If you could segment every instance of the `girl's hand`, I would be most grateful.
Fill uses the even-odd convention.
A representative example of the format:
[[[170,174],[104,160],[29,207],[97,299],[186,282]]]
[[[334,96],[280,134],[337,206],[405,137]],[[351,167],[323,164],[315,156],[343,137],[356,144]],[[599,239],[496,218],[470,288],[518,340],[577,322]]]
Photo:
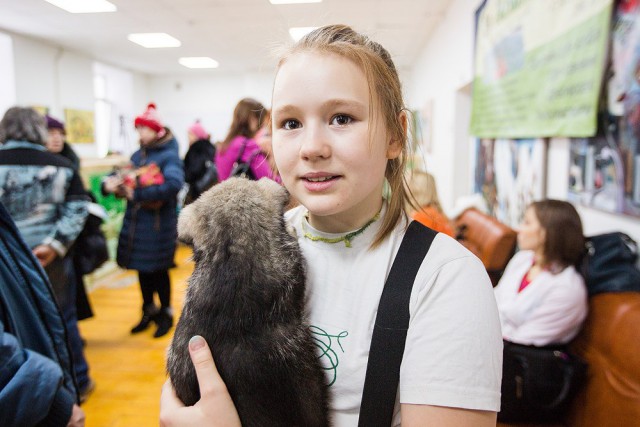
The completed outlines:
[[[241,427],[240,420],[233,402],[225,385],[217,370],[210,350],[205,340],[200,336],[194,336],[189,343],[189,352],[194,365],[199,385],[201,398],[193,407],[187,407],[178,399],[169,379],[163,386],[160,403],[160,425],[166,427],[194,426],[229,427]]]
[[[103,184],[103,188],[105,192],[110,193],[115,193],[118,189],[119,186],[122,185],[122,179],[116,176],[109,176],[104,179]]]

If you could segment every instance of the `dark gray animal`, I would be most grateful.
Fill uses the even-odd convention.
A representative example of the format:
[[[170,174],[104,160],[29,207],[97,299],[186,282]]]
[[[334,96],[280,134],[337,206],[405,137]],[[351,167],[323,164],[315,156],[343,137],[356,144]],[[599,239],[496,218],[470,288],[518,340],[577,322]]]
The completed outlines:
[[[305,276],[304,261],[296,239],[287,232],[282,212],[289,199],[285,188],[270,180],[251,181],[243,178],[231,178],[207,191],[181,212],[178,223],[179,239],[194,246],[195,270],[190,278],[184,306],[168,355],[167,369],[178,397],[187,405],[194,405],[200,398],[195,372],[188,353],[188,342],[193,335],[203,335],[212,350],[215,362],[235,404],[244,427],[259,426],[328,426],[328,385],[316,353],[311,334],[305,319]]]

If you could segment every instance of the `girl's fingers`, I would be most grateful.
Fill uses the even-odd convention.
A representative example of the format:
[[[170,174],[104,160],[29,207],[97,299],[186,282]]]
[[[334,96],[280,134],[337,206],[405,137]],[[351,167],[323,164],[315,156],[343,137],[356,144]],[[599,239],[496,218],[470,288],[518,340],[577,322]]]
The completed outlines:
[[[203,337],[197,335],[191,338],[189,342],[189,350],[191,358],[195,368],[196,375],[198,380],[201,398],[223,392],[227,393],[226,387],[216,368],[210,349]]]

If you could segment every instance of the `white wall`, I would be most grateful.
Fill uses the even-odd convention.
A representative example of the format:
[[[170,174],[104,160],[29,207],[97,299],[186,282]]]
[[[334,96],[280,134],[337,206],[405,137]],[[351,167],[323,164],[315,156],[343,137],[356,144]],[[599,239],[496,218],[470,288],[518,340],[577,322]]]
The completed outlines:
[[[207,131],[212,134],[212,141],[220,140],[225,137],[231,122],[233,110],[238,101],[245,97],[252,97],[270,108],[273,75],[268,73],[248,73],[244,75],[238,75],[218,74],[214,71],[211,76],[187,78],[181,77],[150,77],[149,82],[149,98],[135,107],[142,113],[147,102],[152,101],[156,103],[158,112],[163,120],[172,130],[180,145],[182,155],[188,147],[187,129],[198,118]]]
[[[474,11],[482,0],[453,0],[439,26],[433,33],[405,82],[405,95],[407,103],[411,109],[422,109],[426,103],[432,100],[432,152],[425,155],[426,167],[436,178],[441,201],[445,210],[450,210],[458,197],[470,194],[471,185],[471,166],[469,160],[472,141],[468,133],[470,113],[470,84],[472,80],[472,61],[474,22]]]
[[[441,23],[424,48],[405,84],[405,95],[410,109],[421,109],[429,99],[433,99],[433,149],[431,155],[426,156],[427,168],[436,177],[440,197],[445,210],[451,210],[459,197],[471,195],[473,188],[471,175],[473,163],[469,155],[473,148],[472,139],[468,132],[470,109],[467,100],[468,86],[472,81],[474,26],[474,13],[483,0],[454,0]],[[568,140],[555,139],[550,142],[547,157],[547,197],[566,200],[568,188],[569,148]],[[582,219],[586,236],[611,231],[623,231],[640,243],[640,219],[627,216],[610,214],[585,207],[577,206]]]
[[[16,90],[15,85],[14,62],[13,46],[11,37],[3,33],[0,33],[0,117],[3,117],[5,111],[16,103]]]
[[[96,106],[94,88],[94,75],[99,74],[107,75],[107,97],[115,112],[122,112],[133,127],[134,107],[135,101],[148,98],[147,76],[103,64],[96,64],[92,57],[66,50],[39,40],[11,33],[6,33],[13,44],[13,70],[15,74],[15,95],[10,103],[25,106],[39,106],[48,107],[51,115],[64,121],[64,109],[74,109],[95,111]],[[106,153],[106,145],[110,144],[110,138],[118,134],[111,132],[99,143],[73,144],[73,148],[81,158],[100,157]],[[0,79],[3,85],[8,73],[4,71],[5,63],[0,64]],[[4,49],[4,38],[0,38],[0,49]],[[137,141],[133,140],[134,148],[137,147]],[[6,102],[3,95],[2,103]]]

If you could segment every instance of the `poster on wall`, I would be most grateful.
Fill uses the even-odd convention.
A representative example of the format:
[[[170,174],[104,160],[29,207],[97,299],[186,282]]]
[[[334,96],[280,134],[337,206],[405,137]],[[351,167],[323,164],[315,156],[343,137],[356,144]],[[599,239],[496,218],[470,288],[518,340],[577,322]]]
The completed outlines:
[[[628,0],[618,2],[615,10],[612,39],[611,72],[607,73],[610,77],[606,86],[607,113],[601,117],[603,121],[599,135],[593,138],[573,139],[570,146],[569,199],[579,204],[617,214],[625,214],[640,217],[640,0]]]
[[[546,142],[542,139],[478,139],[476,143],[476,150],[475,192],[482,194],[490,214],[494,216],[500,221],[512,227],[517,227],[521,222],[526,208],[531,202],[545,198],[546,174]]]
[[[45,106],[39,105],[34,105],[30,107],[41,115],[45,117],[48,113],[49,115],[49,108]]]
[[[72,143],[95,143],[94,130],[94,112],[86,110],[65,109],[65,125],[67,137],[67,142]]]
[[[474,66],[473,98],[471,124],[471,134],[483,138],[510,138],[563,136],[586,137],[595,135],[597,106],[606,59],[606,52],[613,0],[487,0],[477,14]]]

